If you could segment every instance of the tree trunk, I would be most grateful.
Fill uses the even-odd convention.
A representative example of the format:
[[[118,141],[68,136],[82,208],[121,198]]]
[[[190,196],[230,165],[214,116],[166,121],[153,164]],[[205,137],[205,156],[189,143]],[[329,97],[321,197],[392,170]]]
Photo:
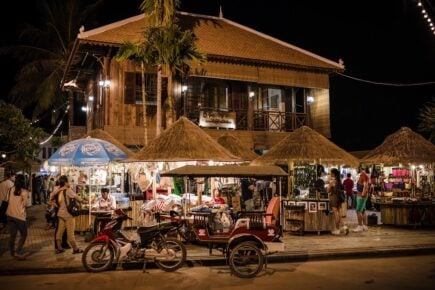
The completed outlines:
[[[156,137],[159,136],[162,130],[162,68],[160,64],[159,63],[157,70],[157,108],[156,119],[157,117],[156,124]]]
[[[170,120],[170,124],[173,124],[176,120],[175,110],[172,85],[173,81],[173,78],[172,73],[168,68],[168,78],[167,87],[168,101],[168,105]]]
[[[144,62],[141,62],[141,89],[142,101],[143,117],[144,137],[144,146],[147,146],[148,142],[148,130],[147,117],[146,98],[145,76],[145,71]]]

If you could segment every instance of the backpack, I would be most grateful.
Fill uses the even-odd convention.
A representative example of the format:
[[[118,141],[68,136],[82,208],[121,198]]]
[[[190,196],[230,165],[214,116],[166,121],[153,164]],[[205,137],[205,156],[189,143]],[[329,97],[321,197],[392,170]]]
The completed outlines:
[[[74,217],[80,215],[80,205],[78,201],[76,199],[72,198],[68,198],[66,195],[66,190],[63,190],[63,194],[65,199],[67,211]]]

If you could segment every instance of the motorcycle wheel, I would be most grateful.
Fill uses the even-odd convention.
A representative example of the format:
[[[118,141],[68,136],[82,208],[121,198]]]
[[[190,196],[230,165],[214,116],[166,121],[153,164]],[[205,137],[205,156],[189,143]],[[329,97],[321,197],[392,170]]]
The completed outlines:
[[[85,269],[89,272],[100,272],[108,270],[112,265],[114,258],[114,249],[110,245],[104,250],[106,244],[99,242],[97,243],[92,243],[87,246],[84,251],[82,255],[82,263]]]
[[[174,239],[166,239],[161,242],[158,246],[159,253],[163,253],[166,251],[167,255],[167,259],[161,258],[155,260],[156,265],[162,270],[167,272],[171,272],[176,270],[182,267],[186,259],[186,251],[185,247],[181,241]]]
[[[243,242],[234,247],[231,251],[229,258],[229,264],[231,272],[236,276],[242,278],[253,278],[262,270],[264,262],[264,257],[261,251],[255,243],[249,241],[247,242]]]

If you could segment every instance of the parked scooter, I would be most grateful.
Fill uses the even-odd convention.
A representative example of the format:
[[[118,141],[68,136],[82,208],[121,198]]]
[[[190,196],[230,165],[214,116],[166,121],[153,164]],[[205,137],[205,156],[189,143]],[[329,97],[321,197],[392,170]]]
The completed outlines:
[[[122,209],[116,209],[111,221],[104,225],[103,229],[84,251],[82,257],[82,263],[86,270],[90,272],[99,272],[107,270],[112,267],[113,263],[119,264],[119,263],[136,261],[137,262],[144,262],[144,271],[146,266],[147,261],[154,261],[157,266],[162,270],[170,272],[179,269],[184,263],[186,259],[186,251],[185,247],[180,241],[166,237],[167,233],[176,230],[177,225],[174,223],[159,223],[153,226],[147,227],[142,227],[137,230],[139,239],[130,238],[120,230],[124,220],[131,219]]]

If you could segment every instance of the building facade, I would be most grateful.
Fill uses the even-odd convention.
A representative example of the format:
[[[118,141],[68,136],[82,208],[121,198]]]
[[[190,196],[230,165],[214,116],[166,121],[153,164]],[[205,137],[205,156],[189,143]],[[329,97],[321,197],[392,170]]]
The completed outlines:
[[[171,90],[174,96],[177,116],[185,115],[216,139],[229,129],[247,148],[258,151],[266,150],[278,142],[290,132],[303,125],[307,125],[330,138],[329,75],[344,70],[343,65],[324,58],[224,18],[179,12],[178,23],[184,29],[190,29],[196,35],[198,50],[207,56],[207,62],[200,64],[192,62],[187,76],[174,80]],[[82,98],[83,105],[86,110],[86,130],[103,129],[126,145],[143,145],[142,109],[140,68],[129,61],[119,62],[113,59],[120,46],[127,40],[135,43],[141,41],[147,23],[143,15],[139,15],[88,31],[81,31],[76,40],[66,68],[63,80],[63,88],[75,90]],[[151,140],[156,135],[157,84],[156,67],[147,67],[146,72],[148,133]],[[167,95],[167,72],[163,70],[162,92],[163,106]],[[72,126],[71,135],[76,130],[83,132],[83,128]]]

